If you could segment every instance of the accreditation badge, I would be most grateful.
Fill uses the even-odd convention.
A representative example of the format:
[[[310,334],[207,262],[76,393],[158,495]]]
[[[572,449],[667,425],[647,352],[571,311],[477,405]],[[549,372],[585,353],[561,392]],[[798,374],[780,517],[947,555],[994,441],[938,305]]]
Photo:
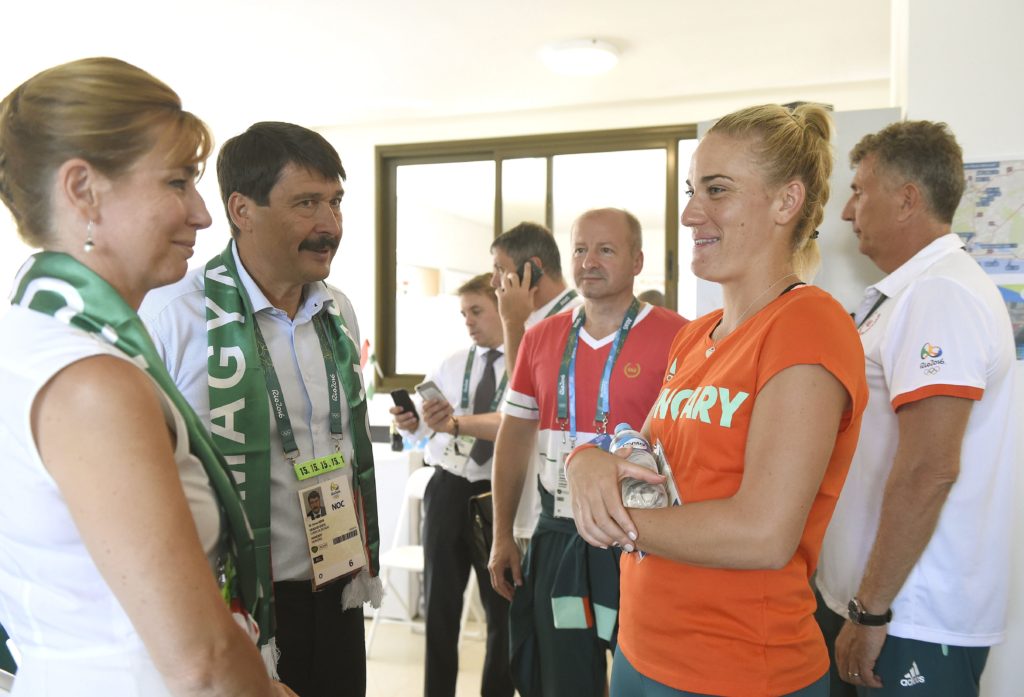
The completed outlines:
[[[565,445],[560,449],[557,459],[557,477],[554,495],[554,503],[553,512],[554,516],[558,518],[573,519],[573,513],[571,493],[569,489],[566,473],[566,460],[572,451],[572,447]]]
[[[566,461],[576,445],[574,441],[570,441],[562,444],[557,459],[557,477],[554,495],[554,505],[553,512],[555,517],[570,519],[574,519],[571,494],[566,474]],[[607,433],[601,433],[584,442],[592,444],[608,452],[610,446],[611,438]]]
[[[442,463],[446,470],[458,476],[464,476],[470,458],[470,454],[476,439],[475,437],[463,435],[456,438],[450,438],[448,443],[441,457]]]
[[[364,546],[361,538],[352,490],[347,476],[343,475],[322,481],[298,491],[299,503],[304,518],[308,549],[313,571],[312,580],[314,591],[337,579],[355,572],[366,565]]]

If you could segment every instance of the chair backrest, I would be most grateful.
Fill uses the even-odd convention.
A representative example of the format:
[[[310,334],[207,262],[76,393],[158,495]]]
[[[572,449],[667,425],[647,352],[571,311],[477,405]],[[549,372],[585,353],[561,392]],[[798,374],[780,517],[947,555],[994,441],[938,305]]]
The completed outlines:
[[[430,480],[433,476],[435,472],[435,468],[430,466],[421,466],[411,472],[406,482],[405,493],[406,499],[418,500],[422,500],[425,494],[425,490]]]

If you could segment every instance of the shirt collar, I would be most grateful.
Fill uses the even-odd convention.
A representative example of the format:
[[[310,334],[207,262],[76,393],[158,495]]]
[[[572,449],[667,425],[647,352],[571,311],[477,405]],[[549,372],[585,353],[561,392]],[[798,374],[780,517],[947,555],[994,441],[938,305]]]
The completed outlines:
[[[955,233],[948,233],[932,241],[894,271],[877,283],[868,287],[891,297],[897,295],[927,269],[942,258],[962,248],[964,241]]]
[[[503,357],[504,353],[504,345],[500,344],[496,347],[492,349],[484,347],[474,344],[476,350],[476,354],[477,360],[482,360],[486,355],[489,351],[498,351]]]
[[[255,314],[264,310],[281,312],[267,298],[245,267],[239,255],[236,242],[232,239],[231,247],[240,281],[249,298]],[[305,285],[303,300],[295,317],[295,321],[307,320],[316,315],[324,306],[328,306],[334,303],[334,299],[328,291],[325,283],[319,282]]]

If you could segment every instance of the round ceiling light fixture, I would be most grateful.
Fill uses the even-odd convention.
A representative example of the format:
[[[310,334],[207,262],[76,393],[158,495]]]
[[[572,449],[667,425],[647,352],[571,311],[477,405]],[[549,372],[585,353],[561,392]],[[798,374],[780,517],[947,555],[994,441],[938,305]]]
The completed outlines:
[[[578,39],[549,43],[540,50],[540,58],[551,71],[561,75],[574,76],[591,76],[605,73],[614,68],[618,61],[618,49],[611,43],[595,39]]]

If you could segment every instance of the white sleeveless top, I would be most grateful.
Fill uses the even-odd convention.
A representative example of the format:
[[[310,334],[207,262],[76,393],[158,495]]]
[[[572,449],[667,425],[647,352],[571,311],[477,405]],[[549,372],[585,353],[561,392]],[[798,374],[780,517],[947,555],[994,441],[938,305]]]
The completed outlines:
[[[16,306],[0,319],[0,392],[6,404],[0,413],[0,622],[10,634],[21,657],[13,695],[156,696],[169,694],[126,614],[99,573],[81,539],[58,488],[41,461],[31,431],[31,410],[38,391],[61,369],[81,359],[96,355],[112,355],[126,360],[125,370],[138,369],[128,356],[97,337],[67,325],[54,318]],[[220,510],[202,464],[189,453],[187,435],[182,417],[165,396],[163,405],[170,429],[177,434],[175,457],[182,485],[202,543],[213,568],[221,541]]]

